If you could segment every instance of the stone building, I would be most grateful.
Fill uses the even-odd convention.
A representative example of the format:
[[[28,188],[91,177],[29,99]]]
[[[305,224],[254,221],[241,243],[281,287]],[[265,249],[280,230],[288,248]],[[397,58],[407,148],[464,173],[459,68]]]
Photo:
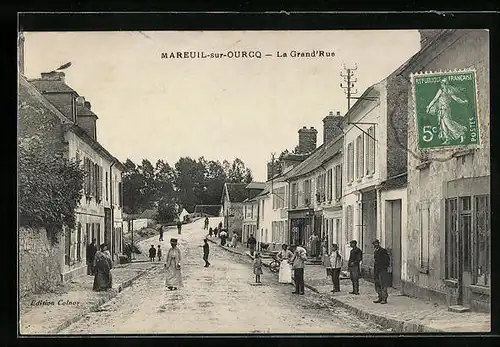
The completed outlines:
[[[409,73],[449,71],[457,69],[474,69],[476,73],[477,118],[479,129],[479,146],[465,148],[458,146],[424,152],[419,149],[416,122],[412,118],[408,123],[408,151],[415,155],[408,155],[408,234],[404,241],[408,246],[406,265],[403,272],[403,290],[405,294],[419,296],[483,311],[489,311],[491,295],[490,220],[490,158],[489,35],[488,30],[420,30],[422,48],[410,61],[402,73],[409,80]],[[409,92],[408,114],[414,118],[415,112],[413,94]]]

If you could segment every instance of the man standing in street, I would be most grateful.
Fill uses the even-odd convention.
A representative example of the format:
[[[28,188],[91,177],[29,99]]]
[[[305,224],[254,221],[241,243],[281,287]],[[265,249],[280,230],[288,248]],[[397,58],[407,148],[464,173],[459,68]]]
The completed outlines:
[[[209,221],[208,217],[206,217],[204,223],[204,230],[207,230],[208,229]]]
[[[294,256],[292,259],[292,265],[294,272],[295,290],[292,294],[297,294],[304,295],[304,269],[305,261],[307,257],[306,255],[306,251],[302,246],[297,246],[294,252]]]
[[[209,267],[210,265],[209,260],[208,262],[209,251],[209,247],[208,240],[206,239],[204,239],[203,252],[203,259],[205,262],[205,266],[203,267]]]
[[[387,289],[389,276],[388,272],[388,268],[390,263],[390,258],[387,250],[381,247],[379,240],[374,240],[373,245],[375,249],[374,254],[374,278],[375,288],[378,295],[378,299],[373,302],[375,303],[386,304],[388,296]]]
[[[159,232],[159,241],[163,241],[163,225],[160,225]]]
[[[86,254],[87,271],[87,275],[93,275],[93,264],[96,252],[97,252],[96,241],[94,237],[91,244],[87,245]]]
[[[253,234],[251,234],[247,241],[247,247],[249,247],[250,251],[250,255],[253,256],[255,251],[256,244],[257,242]]]
[[[177,223],[178,234],[180,235],[181,234],[182,222],[179,220]]]
[[[362,251],[357,246],[357,241],[353,239],[350,243],[350,247],[352,248],[350,252],[350,256],[348,262],[348,267],[350,274],[351,279],[353,288],[353,291],[349,294],[359,295],[359,287],[360,267],[360,263],[362,260]]]

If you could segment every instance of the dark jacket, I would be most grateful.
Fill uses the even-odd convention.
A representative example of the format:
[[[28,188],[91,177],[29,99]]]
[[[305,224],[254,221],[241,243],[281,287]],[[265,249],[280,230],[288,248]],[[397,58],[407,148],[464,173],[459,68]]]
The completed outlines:
[[[255,238],[253,237],[249,237],[247,241],[247,246],[254,245],[256,245],[257,242]]]
[[[359,264],[362,260],[362,252],[360,248],[357,247],[352,249],[351,248],[350,255],[348,262],[348,266],[350,267],[357,266],[361,265]]]
[[[381,247],[374,251],[374,272],[378,272],[382,270],[386,272],[390,264],[390,258],[388,253],[386,249],[385,249]]]
[[[154,248],[150,248],[149,251],[149,256],[150,258],[154,258],[156,255],[156,249]]]
[[[97,247],[95,245],[91,244],[90,243],[87,247],[86,252],[86,257],[87,263],[88,263],[92,264],[94,260],[95,255],[97,251]]]
[[[207,243],[203,245],[203,251],[205,256],[208,256],[209,254],[209,247],[208,243]]]

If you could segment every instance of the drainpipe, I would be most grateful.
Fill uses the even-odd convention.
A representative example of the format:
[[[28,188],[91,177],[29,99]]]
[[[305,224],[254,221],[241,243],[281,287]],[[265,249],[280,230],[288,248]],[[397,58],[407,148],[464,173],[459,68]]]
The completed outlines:
[[[111,217],[111,245],[108,246],[110,246],[112,259],[114,260],[114,217],[113,196],[113,181],[112,168],[115,164],[115,162],[112,162],[109,169],[110,173],[110,197]]]

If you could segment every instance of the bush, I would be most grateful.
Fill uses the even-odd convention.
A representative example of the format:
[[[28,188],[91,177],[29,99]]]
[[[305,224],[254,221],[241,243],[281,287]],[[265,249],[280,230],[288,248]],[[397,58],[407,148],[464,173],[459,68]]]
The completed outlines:
[[[49,149],[43,146],[39,140],[33,140],[29,141],[21,139],[18,143],[18,157],[19,189],[18,194],[19,226],[37,228],[41,227],[46,229],[50,240],[55,243],[63,229],[63,225],[73,229],[76,222],[75,210],[83,195],[84,172],[77,161],[70,161],[64,158],[62,152]]]

